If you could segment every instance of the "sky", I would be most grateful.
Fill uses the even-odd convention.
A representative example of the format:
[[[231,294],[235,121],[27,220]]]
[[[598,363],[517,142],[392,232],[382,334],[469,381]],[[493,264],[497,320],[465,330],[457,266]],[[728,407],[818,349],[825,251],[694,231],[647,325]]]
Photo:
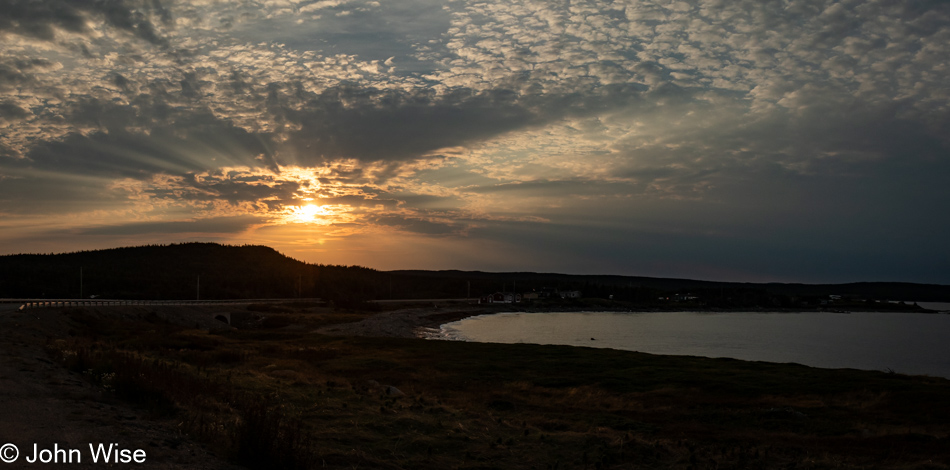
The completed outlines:
[[[301,261],[392,269],[448,269],[613,274],[761,282],[901,281],[950,284],[950,3],[942,0],[626,0],[47,0],[0,0],[0,254],[61,252],[147,244],[198,241],[267,245]]]

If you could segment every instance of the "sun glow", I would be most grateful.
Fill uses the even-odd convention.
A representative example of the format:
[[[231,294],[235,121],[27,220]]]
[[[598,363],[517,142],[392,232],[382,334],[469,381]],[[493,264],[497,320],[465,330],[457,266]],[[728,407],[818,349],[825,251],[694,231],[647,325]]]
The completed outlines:
[[[292,211],[291,219],[295,222],[305,223],[322,222],[324,217],[331,215],[331,211],[325,206],[321,206],[308,204],[301,206],[296,206],[292,207]]]

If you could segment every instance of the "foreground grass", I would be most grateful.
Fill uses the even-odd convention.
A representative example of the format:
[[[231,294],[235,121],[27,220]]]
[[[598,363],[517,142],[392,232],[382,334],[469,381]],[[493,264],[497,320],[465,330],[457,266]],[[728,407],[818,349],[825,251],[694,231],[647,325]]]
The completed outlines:
[[[950,380],[851,370],[832,370],[721,359],[661,356],[611,350],[551,346],[478,344],[390,338],[330,337],[309,333],[316,326],[357,319],[360,315],[293,307],[272,315],[257,328],[215,333],[179,327],[151,317],[148,321],[124,321],[81,310],[66,311],[74,325],[72,337],[51,340],[48,349],[66,365],[83,373],[117,395],[142,404],[159,417],[173,415],[185,431],[236,462],[252,468],[524,468],[949,468],[950,456]]]

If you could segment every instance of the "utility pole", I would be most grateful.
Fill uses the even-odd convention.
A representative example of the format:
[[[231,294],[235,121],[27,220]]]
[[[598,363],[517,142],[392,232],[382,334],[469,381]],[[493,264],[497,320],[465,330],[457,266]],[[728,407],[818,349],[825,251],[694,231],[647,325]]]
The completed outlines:
[[[196,296],[196,300],[200,300],[200,273],[197,277],[197,283]]]
[[[80,267],[80,294],[79,298],[82,299],[83,297],[83,269],[84,268]]]

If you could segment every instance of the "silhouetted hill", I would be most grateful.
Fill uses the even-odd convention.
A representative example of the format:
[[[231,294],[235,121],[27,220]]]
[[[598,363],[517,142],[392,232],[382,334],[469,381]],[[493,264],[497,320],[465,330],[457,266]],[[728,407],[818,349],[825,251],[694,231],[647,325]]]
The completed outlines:
[[[339,297],[356,279],[365,277],[366,268],[316,265],[301,262],[283,255],[271,248],[263,246],[229,246],[212,243],[188,243],[181,244],[144,246],[48,255],[12,255],[0,257],[0,297],[78,298],[94,295],[106,298],[133,299],[196,299],[249,298]]]
[[[341,305],[350,305],[367,300],[477,297],[498,291],[541,292],[581,290],[585,298],[612,298],[617,301],[643,305],[657,302],[658,297],[689,293],[699,298],[694,303],[710,307],[793,306],[814,304],[832,294],[861,299],[932,301],[950,301],[950,286],[903,283],[871,282],[820,285],[768,283],[762,284],[606,275],[575,275],[525,272],[493,273],[474,271],[379,271],[363,267],[309,264],[285,256],[266,246],[229,246],[212,243],[188,243],[120,248],[61,254],[27,254],[0,256],[0,297],[71,298],[96,296],[123,299],[195,299],[254,298],[323,298]]]
[[[296,295],[298,277],[310,272],[307,264],[286,257],[270,248],[262,246],[227,246],[210,243],[183,244],[131,247],[51,255],[16,255],[0,257],[0,296],[74,298],[95,295],[110,298],[193,299],[199,296],[199,276],[201,298],[245,298]]]
[[[553,273],[516,272],[500,273],[452,270],[436,271],[414,270],[397,270],[389,273],[412,277],[442,279],[459,279],[469,281],[482,288],[495,284],[500,291],[506,285],[509,290],[516,284],[518,291],[535,289],[539,286],[562,289],[589,289],[611,291],[630,289],[644,289],[664,293],[678,292],[687,293],[705,293],[714,298],[717,292],[749,290],[762,291],[780,295],[806,297],[824,297],[836,295],[866,299],[950,302],[950,286],[945,285],[896,282],[863,282],[832,284],[770,283],[725,282],[687,279],[610,275],[576,275]]]

